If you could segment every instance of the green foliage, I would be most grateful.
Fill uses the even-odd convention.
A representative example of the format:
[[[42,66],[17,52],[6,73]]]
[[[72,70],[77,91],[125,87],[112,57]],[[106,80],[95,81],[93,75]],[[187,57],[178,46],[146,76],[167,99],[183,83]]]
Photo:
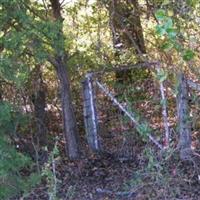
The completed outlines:
[[[27,79],[30,75],[31,67],[38,64],[44,66],[46,71],[51,69],[46,69],[46,61],[53,57],[67,54],[69,72],[70,70],[74,86],[79,84],[79,80],[84,76],[85,71],[90,71],[98,68],[102,69],[125,63],[133,63],[137,62],[137,56],[133,48],[119,49],[119,55],[116,60],[115,51],[112,46],[112,36],[109,25],[109,12],[103,6],[102,2],[108,6],[109,1],[105,0],[100,3],[91,1],[77,1],[70,7],[62,5],[64,21],[58,21],[52,20],[52,11],[49,5],[45,8],[39,1],[23,0],[0,0],[0,51],[1,55],[0,62],[0,78],[13,85],[12,87],[22,88]],[[195,58],[196,52],[187,40],[187,38],[191,31],[193,35],[200,30],[194,24],[195,20],[189,23],[193,18],[195,12],[198,13],[197,4],[199,4],[199,0],[179,0],[175,1],[167,0],[149,0],[150,6],[156,6],[153,8],[158,9],[155,14],[158,24],[152,32],[154,33],[156,28],[156,35],[150,33],[147,27],[143,26],[145,30],[145,44],[149,60],[162,59],[165,57],[163,53],[171,56],[173,62],[177,64],[179,60],[187,62]],[[31,160],[26,156],[17,151],[12,143],[11,139],[14,135],[18,126],[22,129],[26,126],[25,117],[15,110],[11,104],[4,102],[0,104],[0,178],[1,182],[0,193],[0,199],[5,199],[22,191],[26,191],[36,183],[39,178],[37,174],[33,174],[26,178],[23,174],[23,169],[31,166]],[[55,174],[51,171],[52,164],[58,156],[58,151],[54,148],[44,171],[49,187],[49,194],[56,199],[56,179]],[[141,101],[147,99],[144,91],[139,87],[133,87],[128,97],[121,96],[122,101],[126,100],[131,102],[136,100]],[[143,122],[139,116],[134,116],[138,123],[137,130],[143,139],[146,140],[149,133],[151,133],[151,127],[147,122]],[[158,166],[157,161],[151,151],[146,152],[148,159],[148,172],[155,172],[161,170]],[[131,76],[131,81],[144,80],[148,77],[148,71],[136,69]],[[162,82],[166,80],[168,75],[163,69],[155,75],[158,81]],[[143,25],[147,24],[153,27],[154,20],[150,17],[148,22],[145,17],[141,17],[141,21]],[[130,24],[128,18],[123,20],[127,26],[123,31],[128,31]],[[166,58],[162,64],[170,65],[170,59]],[[128,110],[134,113],[133,107],[129,106]],[[160,104],[167,104],[164,100]],[[73,188],[68,191],[73,193]],[[190,13],[194,9],[196,9],[194,13]],[[74,99],[77,99],[77,93]]]
[[[141,136],[144,140],[147,140],[148,136],[152,131],[152,130],[148,123],[147,122],[143,122],[139,124],[136,128],[136,129]]]
[[[1,103],[0,104],[0,126],[4,128],[4,126],[10,122],[11,120],[11,112],[12,108],[10,104],[5,102]]]
[[[162,198],[163,194],[160,194],[160,188],[164,189],[162,190],[166,192],[167,192],[170,182],[170,175],[168,167],[168,164],[165,159],[165,158],[170,154],[166,153],[168,155],[159,155],[159,160],[157,154],[152,148],[148,147],[144,149],[143,154],[142,161],[146,163],[143,165],[137,170],[133,172],[133,176],[126,186],[126,188],[136,188],[140,186],[146,186],[143,188],[147,188],[147,190],[151,190],[152,192],[148,194],[148,198],[153,199],[157,199],[161,195]],[[171,192],[171,187],[170,190],[170,195],[172,195]],[[153,189],[157,188],[156,189],[156,190]]]
[[[189,50],[185,50],[183,54],[183,58],[185,61],[189,61],[193,59],[195,55],[195,54],[192,50],[188,49]]]
[[[20,122],[19,117],[20,119],[19,112],[18,115],[11,105],[5,102],[0,103],[0,183],[1,181],[0,188],[0,199],[7,199],[18,194],[22,192],[26,192],[36,184],[39,182],[40,176],[37,174],[32,173],[30,176],[23,176],[22,178],[23,173],[23,169],[30,168],[32,163],[30,158],[17,151],[13,145],[9,135],[16,131],[16,125]]]
[[[173,23],[172,18],[167,16],[167,14],[165,10],[159,9],[161,10],[159,10],[155,13],[156,17],[160,22],[161,23],[156,26],[156,31],[158,35],[162,36],[167,35],[170,40],[174,40],[177,34],[177,32],[175,28],[174,27]]]
[[[182,37],[182,33],[176,28],[173,22],[173,16],[169,16],[166,10],[162,9],[160,9],[156,11],[155,15],[159,23],[156,27],[156,33],[161,37],[166,37],[166,41],[161,45],[161,47],[164,51],[168,51],[172,49],[174,49],[182,55],[182,59],[185,61],[189,61],[193,59],[195,55],[194,51],[190,50],[192,49],[187,49],[182,46],[178,40],[179,40],[180,36]]]
[[[194,8],[194,7],[198,5],[199,1],[200,0],[188,0],[186,1],[187,5],[188,5]]]
[[[168,76],[167,72],[162,69],[161,69],[157,72],[158,73],[154,75],[159,82],[162,82],[166,80]]]
[[[57,200],[57,188],[59,180],[56,176],[56,162],[59,158],[59,151],[57,143],[58,142],[58,138],[56,138],[56,141],[52,152],[50,153],[48,161],[45,165],[42,171],[42,176],[44,176],[46,178],[47,182],[49,198],[51,200]]]

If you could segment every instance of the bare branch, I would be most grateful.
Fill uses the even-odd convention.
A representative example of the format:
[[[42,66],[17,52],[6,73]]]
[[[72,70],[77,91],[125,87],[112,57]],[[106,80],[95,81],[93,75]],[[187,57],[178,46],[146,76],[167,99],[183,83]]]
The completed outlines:
[[[139,69],[141,68],[154,69],[155,67],[160,65],[161,64],[157,61],[147,62],[148,61],[144,62],[140,62],[135,64],[129,63],[131,64],[121,65],[116,65],[114,68],[106,69],[107,66],[101,66],[105,68],[104,70],[97,71],[93,72],[94,75],[103,74],[103,73],[116,72],[124,71],[137,68]]]

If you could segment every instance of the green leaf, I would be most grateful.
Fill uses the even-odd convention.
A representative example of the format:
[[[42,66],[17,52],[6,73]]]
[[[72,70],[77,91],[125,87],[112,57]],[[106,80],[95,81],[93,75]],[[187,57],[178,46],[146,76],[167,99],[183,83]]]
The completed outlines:
[[[166,32],[165,28],[163,26],[159,25],[157,25],[156,28],[156,33],[161,36],[163,36]]]
[[[168,35],[168,36],[170,39],[174,39],[176,37],[177,33],[175,29],[173,28],[168,28],[166,31]]]
[[[185,51],[183,55],[183,58],[185,61],[189,61],[193,59],[195,55],[195,53],[191,50],[189,49]]]
[[[160,9],[156,11],[155,15],[158,21],[159,19],[159,21],[162,20],[166,18],[166,14],[165,10],[161,9]]]
[[[136,129],[141,136],[145,139],[147,138],[148,134],[152,131],[148,123],[146,122],[144,122],[142,123],[136,127]]]
[[[171,18],[167,18],[167,19],[164,24],[164,27],[167,31],[167,29],[171,29],[173,25],[173,22]]]
[[[187,5],[188,5],[192,7],[195,7],[199,2],[199,0],[188,0],[186,1]]]
[[[164,43],[161,47],[163,50],[167,51],[171,50],[174,46],[174,44],[170,41],[168,41]]]

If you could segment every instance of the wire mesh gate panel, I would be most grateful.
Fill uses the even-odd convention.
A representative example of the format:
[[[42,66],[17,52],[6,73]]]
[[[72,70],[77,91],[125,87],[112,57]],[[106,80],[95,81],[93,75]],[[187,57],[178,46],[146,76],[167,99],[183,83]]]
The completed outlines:
[[[88,74],[83,84],[84,86],[84,116],[88,142],[90,147],[94,150],[103,150],[115,155],[121,160],[133,159],[137,153],[138,146],[140,141],[142,142],[138,133],[136,125],[134,121],[141,119],[145,122],[145,120],[149,123],[157,139],[161,139],[164,129],[164,125],[162,122],[162,111],[161,96],[158,82],[154,80],[151,76],[149,78],[145,77],[135,77],[132,81],[128,81],[124,84],[117,81],[116,79],[115,72],[106,72],[104,73]]]

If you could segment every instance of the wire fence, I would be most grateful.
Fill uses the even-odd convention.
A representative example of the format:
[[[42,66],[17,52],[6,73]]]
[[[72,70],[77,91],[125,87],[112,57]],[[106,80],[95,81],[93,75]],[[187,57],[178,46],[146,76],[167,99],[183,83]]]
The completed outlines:
[[[154,75],[160,73],[158,68],[152,68],[148,77],[138,77],[133,75],[134,79],[130,81],[124,80],[125,82],[118,81],[116,78],[116,71],[111,71],[100,73],[91,73],[87,75],[83,84],[84,86],[84,112],[87,136],[89,146],[95,151],[105,151],[115,155],[121,160],[125,160],[134,159],[137,153],[138,146],[145,142],[150,141],[160,149],[169,148],[170,140],[173,136],[172,133],[175,129],[177,125],[177,115],[176,88],[172,86],[172,81],[166,79],[161,81]],[[193,83],[188,81],[188,85],[192,86]],[[132,71],[137,73],[137,69]],[[199,85],[195,85],[196,88]]]

